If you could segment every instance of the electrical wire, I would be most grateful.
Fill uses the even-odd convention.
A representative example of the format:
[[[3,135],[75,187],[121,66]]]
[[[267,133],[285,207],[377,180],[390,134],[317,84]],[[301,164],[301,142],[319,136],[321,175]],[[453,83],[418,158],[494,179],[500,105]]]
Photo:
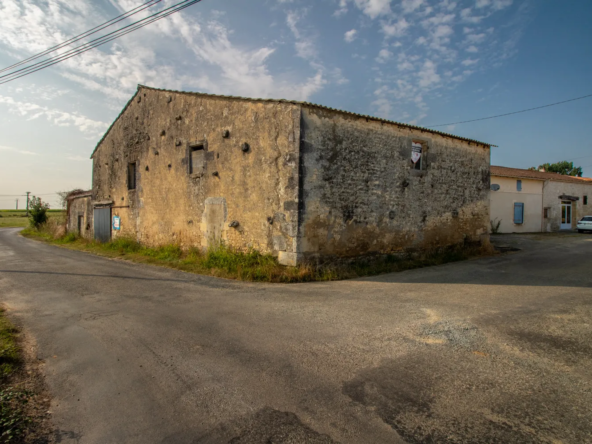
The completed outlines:
[[[144,10],[162,1],[163,0],[151,0],[110,20],[87,31],[50,48],[44,51],[12,65],[2,69],[0,69],[0,73],[9,70],[62,48],[82,39],[98,32]]]
[[[0,84],[4,84],[54,65],[61,62],[95,48],[157,21],[189,7],[201,1],[202,0],[185,0],[170,7],[128,25],[63,53],[5,75],[0,76],[0,79],[5,79]]]
[[[201,1],[202,0],[185,0],[163,10],[128,25],[63,53],[32,65],[18,70],[11,73],[0,76],[0,79],[10,77],[6,80],[0,82],[2,84],[16,79],[56,64],[99,46],[141,28]],[[15,75],[21,72],[21,74]]]
[[[513,112],[492,116],[481,118],[451,123],[434,125],[427,125],[426,128],[434,128],[444,126],[454,125],[467,123],[485,120],[497,118],[506,116],[540,109],[558,105],[579,100],[586,98],[592,97],[592,94],[583,96],[563,101],[545,105]]]

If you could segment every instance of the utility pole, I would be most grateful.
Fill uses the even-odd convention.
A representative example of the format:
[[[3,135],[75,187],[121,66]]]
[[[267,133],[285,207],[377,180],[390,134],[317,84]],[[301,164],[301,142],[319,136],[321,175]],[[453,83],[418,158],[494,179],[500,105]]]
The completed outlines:
[[[29,214],[29,196],[31,192],[26,192],[27,197],[26,210],[26,215],[28,218]]]
[[[19,199],[16,199],[16,210],[18,210],[18,205]]]

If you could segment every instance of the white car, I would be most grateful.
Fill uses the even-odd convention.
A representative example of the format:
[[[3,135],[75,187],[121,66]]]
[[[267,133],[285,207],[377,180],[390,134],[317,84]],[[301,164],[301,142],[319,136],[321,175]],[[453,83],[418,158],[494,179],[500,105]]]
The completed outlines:
[[[585,231],[591,231],[592,233],[592,216],[584,216],[577,224],[577,228],[579,233],[583,233]]]

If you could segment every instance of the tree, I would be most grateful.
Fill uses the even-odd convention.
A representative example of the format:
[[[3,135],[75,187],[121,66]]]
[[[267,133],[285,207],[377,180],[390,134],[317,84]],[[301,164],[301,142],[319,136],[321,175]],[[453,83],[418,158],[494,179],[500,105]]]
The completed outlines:
[[[541,165],[540,164],[538,168],[532,167],[528,170],[534,170],[558,173],[558,174],[571,176],[576,177],[582,177],[583,172],[581,167],[574,167],[573,162],[563,161],[551,164],[547,163]]]
[[[37,228],[46,223],[48,218],[47,213],[49,209],[49,204],[44,202],[38,197],[33,196],[29,202],[30,216],[30,223],[32,227]]]
[[[70,191],[65,191],[59,192],[57,193],[59,197],[60,201],[60,204],[63,210],[67,210],[67,198],[71,195],[79,194],[84,192],[84,190],[77,188]]]

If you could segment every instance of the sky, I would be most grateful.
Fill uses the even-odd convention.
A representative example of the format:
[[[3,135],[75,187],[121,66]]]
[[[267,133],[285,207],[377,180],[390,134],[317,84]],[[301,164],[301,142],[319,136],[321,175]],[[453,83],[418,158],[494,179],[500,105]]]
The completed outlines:
[[[523,168],[567,159],[584,168],[584,176],[592,177],[592,140],[588,131],[592,117],[592,98],[507,117],[462,124],[453,123],[525,109],[591,94],[592,50],[592,0],[516,0],[205,0],[179,13],[70,60],[0,86],[0,208],[14,208],[17,197],[23,207],[27,190],[58,207],[57,191],[92,187],[92,150],[140,84],[162,88],[241,96],[302,100],[350,111],[428,127],[438,125],[439,130],[497,145],[491,152],[491,164]],[[147,0],[0,0],[0,70],[83,32],[141,4]],[[171,5],[179,0],[164,0],[161,5]]]

